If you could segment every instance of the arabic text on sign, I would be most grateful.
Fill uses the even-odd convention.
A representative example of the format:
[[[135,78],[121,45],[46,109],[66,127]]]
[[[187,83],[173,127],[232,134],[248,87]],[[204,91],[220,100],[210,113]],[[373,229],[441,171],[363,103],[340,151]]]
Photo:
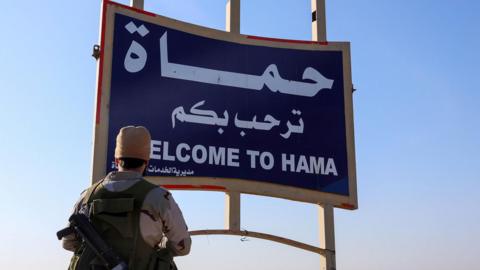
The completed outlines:
[[[314,83],[289,80],[282,78],[275,64],[271,64],[267,67],[262,75],[252,75],[212,69],[173,63],[169,62],[168,57],[168,49],[167,32],[165,32],[160,39],[161,76],[165,77],[198,82],[212,84],[255,90],[262,90],[265,85],[268,88],[273,92],[278,92],[285,94],[312,97],[316,95],[321,89],[331,89],[334,81],[326,78],[314,68],[308,67],[303,71],[302,80],[310,80]]]

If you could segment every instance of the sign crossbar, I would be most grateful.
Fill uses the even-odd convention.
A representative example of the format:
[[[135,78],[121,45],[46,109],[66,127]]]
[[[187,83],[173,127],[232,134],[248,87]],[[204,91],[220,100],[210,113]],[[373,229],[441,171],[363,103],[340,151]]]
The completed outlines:
[[[207,230],[195,230],[189,232],[191,236],[210,235],[233,235],[238,236],[258,238],[260,239],[272,241],[280,243],[305,250],[316,253],[321,255],[325,255],[328,253],[334,253],[334,250],[330,250],[323,248],[318,247],[304,243],[290,239],[274,235],[258,232],[243,230],[227,230],[217,229],[219,230],[212,229]]]

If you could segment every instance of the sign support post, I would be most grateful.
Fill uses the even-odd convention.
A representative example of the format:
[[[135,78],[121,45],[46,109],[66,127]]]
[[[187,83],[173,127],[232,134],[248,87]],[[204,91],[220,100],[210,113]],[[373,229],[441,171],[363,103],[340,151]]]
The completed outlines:
[[[319,221],[319,234],[320,248],[325,249],[326,253],[321,254],[320,269],[323,270],[336,270],[335,251],[334,220],[334,209],[332,205],[318,205]],[[326,32],[326,17],[325,0],[311,0],[312,22],[312,41],[325,42],[327,41]]]
[[[144,8],[144,0],[130,0],[130,6],[138,9],[143,10]]]
[[[326,17],[325,0],[311,0],[312,22],[312,41],[326,42]]]
[[[238,192],[226,192],[225,203],[225,229],[229,230],[240,231],[241,210],[241,194]],[[236,34],[240,34],[240,0],[227,0],[226,7],[226,31]]]
[[[240,0],[227,0],[226,7],[226,31],[231,33],[240,34]]]
[[[231,191],[226,193],[225,202],[225,229],[230,230],[236,231],[240,231],[240,220],[241,222],[240,213],[240,205],[241,201],[240,199],[241,197],[239,192],[235,192]]]
[[[326,253],[319,255],[321,256],[320,263],[320,270],[336,270],[335,253],[335,247],[334,224],[334,210],[333,206],[329,205],[318,205],[319,220],[319,236],[320,248],[324,249]]]

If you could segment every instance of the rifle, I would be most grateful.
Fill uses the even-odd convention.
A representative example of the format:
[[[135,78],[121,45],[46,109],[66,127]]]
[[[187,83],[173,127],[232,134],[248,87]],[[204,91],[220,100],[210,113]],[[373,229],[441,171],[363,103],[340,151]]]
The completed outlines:
[[[115,270],[128,270],[128,266],[112,249],[101,237],[90,222],[86,215],[80,214],[72,214],[69,219],[70,225],[67,227],[57,232],[57,237],[60,241],[64,236],[75,233],[81,237],[88,247],[92,249],[97,256],[105,263],[108,269]]]

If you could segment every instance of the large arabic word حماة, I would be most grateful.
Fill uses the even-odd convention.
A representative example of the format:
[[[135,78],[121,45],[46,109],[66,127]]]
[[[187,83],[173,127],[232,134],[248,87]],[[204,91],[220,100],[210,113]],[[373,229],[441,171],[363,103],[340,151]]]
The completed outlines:
[[[261,90],[265,85],[273,92],[279,92],[285,94],[312,97],[316,95],[321,89],[331,89],[334,81],[326,78],[314,68],[308,67],[303,71],[302,80],[312,80],[314,83],[289,80],[283,79],[279,73],[277,66],[271,63],[266,69],[262,75],[252,75],[192,66],[174,63],[170,63],[168,59],[168,51],[167,32],[165,32],[160,39],[161,75],[165,77],[211,84],[255,90]]]
[[[205,99],[193,105],[190,109],[190,114],[186,113],[184,107],[180,106],[174,109],[171,116],[172,120],[172,128],[175,128],[176,119],[177,121],[184,122],[216,126],[221,126],[218,130],[219,134],[223,134],[222,126],[224,127],[228,126],[229,120],[229,115],[227,111],[224,111],[223,118],[219,117],[215,111],[211,110],[202,110],[197,108],[205,104]],[[268,114],[265,116],[263,121],[257,121],[257,116],[255,115],[251,121],[243,120],[238,119],[238,112],[235,116],[234,122],[235,126],[242,129],[271,130],[274,126],[279,126],[281,122]],[[284,133],[280,134],[284,139],[288,139],[292,133],[302,134],[304,130],[304,123],[301,117],[299,120],[299,125],[293,125],[289,120],[287,123],[288,130]],[[292,114],[297,115],[301,115],[301,111],[297,110],[292,110]],[[243,137],[246,133],[242,130],[239,134]]]

